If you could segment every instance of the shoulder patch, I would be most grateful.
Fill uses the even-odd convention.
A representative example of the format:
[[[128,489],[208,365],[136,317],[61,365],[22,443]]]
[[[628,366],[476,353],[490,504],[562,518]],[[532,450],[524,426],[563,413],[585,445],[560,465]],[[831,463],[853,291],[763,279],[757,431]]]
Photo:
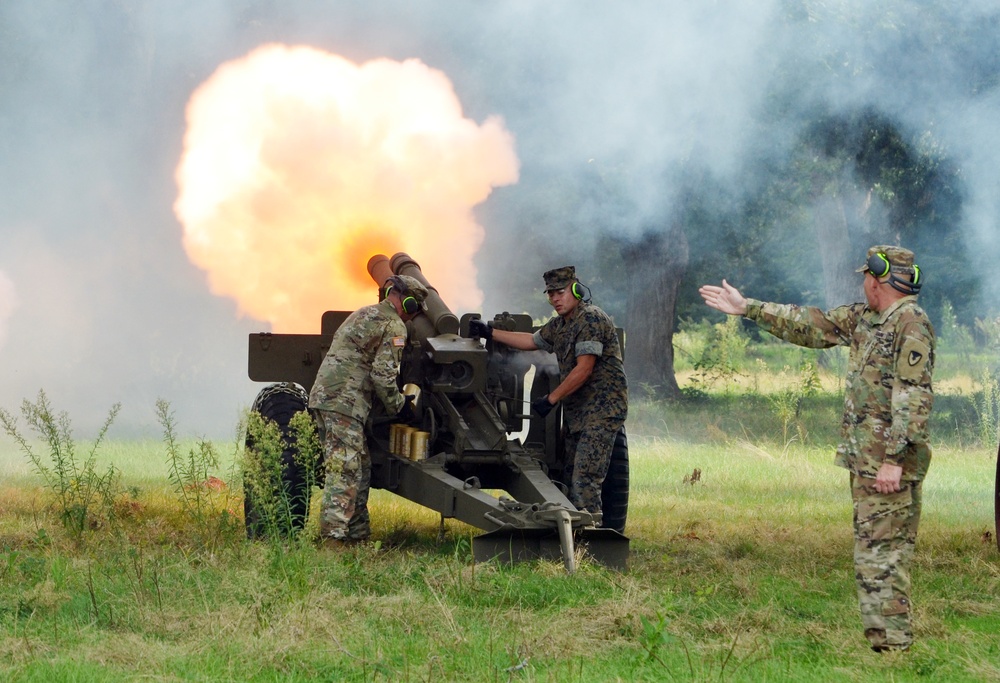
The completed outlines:
[[[900,351],[899,361],[897,365],[897,371],[899,378],[913,383],[918,383],[923,380],[930,351],[928,345],[921,340],[909,338],[904,341]]]
[[[394,347],[401,348],[405,346],[406,341],[405,337],[396,336],[392,338],[392,344]]]

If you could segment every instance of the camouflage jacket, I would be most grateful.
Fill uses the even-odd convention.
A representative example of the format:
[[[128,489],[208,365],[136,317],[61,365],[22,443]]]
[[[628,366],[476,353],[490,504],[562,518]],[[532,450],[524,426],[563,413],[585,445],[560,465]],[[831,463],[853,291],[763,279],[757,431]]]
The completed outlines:
[[[835,463],[862,477],[874,478],[883,461],[903,467],[902,480],[918,481],[924,478],[931,459],[928,424],[933,401],[932,377],[935,343],[933,326],[913,295],[897,301],[883,312],[877,312],[861,303],[843,306],[824,312],[819,308],[765,303],[749,298],[746,317],[756,322],[761,328],[782,339],[801,346],[821,348],[843,345],[850,346],[841,437]]]
[[[623,424],[627,416],[628,398],[627,383],[619,340],[613,321],[605,312],[596,306],[581,301],[569,318],[555,317],[533,334],[537,348],[556,353],[561,379],[565,380],[576,364],[576,356],[594,354],[597,358],[592,374],[585,384],[563,400],[564,418],[570,432],[578,432],[589,427],[598,426],[615,430]]]
[[[376,397],[383,403],[389,415],[397,413],[404,401],[396,383],[407,335],[405,325],[390,301],[385,300],[379,304],[362,307],[350,315],[335,333],[329,349],[321,364],[309,397],[309,407],[334,412],[352,417],[362,422],[366,420]]]

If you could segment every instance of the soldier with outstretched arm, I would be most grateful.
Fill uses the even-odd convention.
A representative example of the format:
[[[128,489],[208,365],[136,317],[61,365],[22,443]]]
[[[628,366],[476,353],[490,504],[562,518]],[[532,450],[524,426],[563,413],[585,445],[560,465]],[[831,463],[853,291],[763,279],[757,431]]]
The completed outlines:
[[[574,266],[568,266],[544,272],[545,292],[557,316],[533,333],[495,329],[482,320],[470,320],[470,334],[527,351],[541,349],[556,354],[560,373],[561,383],[548,394],[532,401],[532,410],[544,418],[557,403],[562,403],[566,435],[565,447],[572,470],[569,477],[569,499],[577,509],[599,514],[602,510],[602,486],[607,474],[616,436],[626,420],[628,402],[627,383],[617,331],[611,317],[584,296],[584,286],[577,280]]]
[[[825,312],[819,308],[762,302],[747,298],[723,279],[721,286],[705,285],[699,291],[706,304],[724,313],[746,317],[773,335],[802,347],[823,348],[841,345],[850,347],[840,445],[834,463],[849,470],[854,512],[854,561],[858,595],[865,635],[875,651],[906,650],[912,643],[910,571],[921,511],[921,486],[932,458],[927,425],[933,402],[932,378],[935,342],[933,327],[916,299],[923,280],[912,251],[896,246],[876,246],[869,248],[863,271],[866,303],[849,304]]]

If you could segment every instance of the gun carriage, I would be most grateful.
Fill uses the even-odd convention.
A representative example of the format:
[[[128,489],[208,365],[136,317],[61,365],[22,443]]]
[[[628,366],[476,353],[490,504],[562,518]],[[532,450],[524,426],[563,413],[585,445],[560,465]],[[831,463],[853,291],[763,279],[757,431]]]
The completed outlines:
[[[623,428],[617,436],[602,496],[603,516],[576,509],[566,496],[567,486],[563,479],[567,466],[561,432],[561,410],[559,406],[544,418],[524,414],[529,400],[549,393],[559,382],[553,355],[539,351],[525,352],[468,337],[468,321],[478,314],[464,314],[460,320],[446,305],[412,258],[401,252],[390,258],[377,254],[368,262],[368,272],[379,289],[392,274],[412,276],[425,285],[429,292],[424,311],[408,323],[408,340],[402,356],[400,384],[419,387],[416,426],[427,455],[413,460],[400,444],[400,428],[377,401],[365,429],[372,465],[371,486],[388,491],[486,532],[473,539],[474,560],[513,562],[537,558],[562,559],[568,571],[575,570],[575,547],[580,544],[598,562],[618,570],[626,566],[629,540],[623,534],[627,515],[629,483],[627,439]],[[273,382],[259,392],[252,409],[281,426],[286,441],[282,477],[292,499],[293,522],[301,526],[307,515],[301,493],[307,478],[295,459],[295,447],[287,426],[295,413],[307,409],[308,394],[334,333],[351,312],[329,311],[322,316],[320,335],[256,333],[249,336],[249,376],[253,381]],[[499,329],[533,332],[530,316],[500,313],[489,323]],[[252,536],[262,533],[251,489],[245,500],[248,533]]]

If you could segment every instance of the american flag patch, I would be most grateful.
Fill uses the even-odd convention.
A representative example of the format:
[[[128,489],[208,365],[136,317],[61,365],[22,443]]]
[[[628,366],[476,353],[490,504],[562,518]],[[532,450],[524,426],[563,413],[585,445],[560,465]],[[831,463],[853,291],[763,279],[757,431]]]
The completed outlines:
[[[405,346],[406,341],[405,337],[401,337],[397,336],[392,338],[392,345],[395,347],[401,348]]]

